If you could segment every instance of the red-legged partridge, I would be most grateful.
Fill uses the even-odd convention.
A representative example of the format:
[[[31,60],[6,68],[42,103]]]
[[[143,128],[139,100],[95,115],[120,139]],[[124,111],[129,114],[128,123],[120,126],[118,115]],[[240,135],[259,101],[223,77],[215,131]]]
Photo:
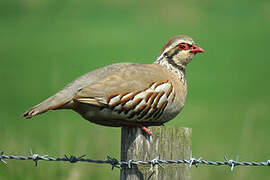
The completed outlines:
[[[64,109],[71,109],[82,115],[86,119],[97,124],[116,127],[123,126],[137,126],[141,127],[148,126],[158,126],[174,118],[180,112],[184,105],[187,91],[187,87],[186,83],[185,74],[186,65],[191,61],[195,54],[203,52],[203,49],[195,45],[192,39],[187,36],[177,36],[170,39],[163,48],[159,56],[153,64],[146,64],[124,63],[113,64],[90,72],[78,78],[53,96],[40,103],[23,114],[24,118],[30,118],[34,116],[45,112],[49,110]]]

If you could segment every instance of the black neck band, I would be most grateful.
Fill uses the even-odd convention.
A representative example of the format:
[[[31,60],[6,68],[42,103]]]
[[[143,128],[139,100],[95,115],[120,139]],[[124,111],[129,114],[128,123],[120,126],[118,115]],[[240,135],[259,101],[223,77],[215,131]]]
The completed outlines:
[[[171,58],[167,58],[168,63],[172,65],[174,67],[178,69],[184,73],[185,75],[185,67],[182,66],[175,63]]]

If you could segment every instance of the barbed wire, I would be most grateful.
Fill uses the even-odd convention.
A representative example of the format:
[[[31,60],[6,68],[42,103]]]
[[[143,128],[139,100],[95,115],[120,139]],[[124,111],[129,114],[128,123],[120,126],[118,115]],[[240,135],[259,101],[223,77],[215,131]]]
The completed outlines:
[[[87,158],[84,157],[87,155],[78,156],[78,157],[71,155],[65,155],[61,158],[57,157],[51,157],[48,155],[42,155],[35,153],[34,154],[30,148],[30,155],[26,156],[10,155],[4,154],[4,152],[0,150],[0,161],[4,163],[4,164],[8,164],[7,163],[4,159],[28,160],[31,160],[35,162],[35,166],[39,165],[38,164],[38,161],[57,161],[68,162],[72,163],[83,162],[103,164],[110,164],[112,167],[112,171],[115,167],[118,168],[124,168],[122,167],[132,168],[132,165],[151,165],[151,168],[156,165],[158,165],[163,168],[162,164],[187,164],[191,167],[192,166],[198,166],[198,164],[218,166],[226,165],[230,167],[231,171],[237,166],[270,166],[270,160],[258,162],[254,161],[248,162],[250,161],[241,161],[230,159],[228,159],[225,155],[224,157],[224,161],[216,161],[204,160],[201,158],[196,159],[198,158],[191,157],[190,159],[176,160],[162,160],[159,156],[153,159],[154,160],[142,161],[138,160],[120,161],[115,158],[109,157],[108,155],[106,160],[95,160]]]

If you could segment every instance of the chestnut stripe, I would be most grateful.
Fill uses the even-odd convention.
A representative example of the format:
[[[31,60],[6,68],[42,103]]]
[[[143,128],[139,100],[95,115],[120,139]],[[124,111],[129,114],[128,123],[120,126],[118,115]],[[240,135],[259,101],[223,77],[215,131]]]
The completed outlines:
[[[130,93],[129,91],[125,91],[120,94],[120,99],[121,99],[126,95]]]
[[[125,106],[125,111],[127,111],[127,112],[131,110],[134,110],[139,103],[143,100],[143,98],[139,98],[135,100],[134,101],[130,106],[126,107]]]
[[[128,96],[125,97],[121,99],[122,104],[125,105],[126,102],[130,100],[133,100],[134,97],[142,91],[135,91],[133,92]]]
[[[151,86],[156,82],[151,82],[153,83],[150,83],[147,89],[151,88]]]
[[[160,118],[160,117],[163,113],[166,107],[168,102],[166,100],[166,102],[162,108],[162,109],[158,116],[157,115],[157,119]]]
[[[149,111],[154,100],[158,94],[157,92],[154,92],[150,98],[148,103],[147,101],[147,105],[143,112],[142,112],[138,118],[140,119],[144,117],[148,112]]]
[[[110,105],[112,107],[119,106],[117,105],[121,104],[121,101],[119,100],[115,102]]]
[[[175,92],[173,92],[172,96],[173,94],[172,103],[174,101],[175,97]]]
[[[140,115],[140,113],[144,110],[147,105],[146,104],[142,104],[137,110],[137,111],[135,115]]]
[[[154,92],[150,98],[149,102],[146,104],[149,104],[151,106],[154,100],[159,93],[158,92]]]
[[[145,119],[147,120],[151,120],[150,119],[155,112],[156,109],[154,109],[152,108]]]
[[[158,107],[158,109],[154,115],[153,114],[153,118],[156,118],[158,115],[160,111],[161,113],[159,114],[162,114],[162,109],[165,108],[168,102],[169,101],[164,101],[160,107],[159,109]]]
[[[108,104],[111,100],[111,99],[119,95],[120,94],[113,94],[109,96],[108,96],[106,100]]]
[[[156,83],[154,88],[158,87],[158,86],[168,82],[168,80],[164,81],[162,81],[156,82]]]
[[[150,92],[146,94],[145,99],[146,104],[151,96],[152,96],[153,92]]]
[[[151,107],[151,104],[148,104],[144,110],[140,115],[138,118],[138,119],[142,119],[148,112]]]
[[[154,110],[155,109],[160,99],[165,93],[164,91],[161,91],[158,95],[156,99],[155,100],[154,104],[153,105]]]

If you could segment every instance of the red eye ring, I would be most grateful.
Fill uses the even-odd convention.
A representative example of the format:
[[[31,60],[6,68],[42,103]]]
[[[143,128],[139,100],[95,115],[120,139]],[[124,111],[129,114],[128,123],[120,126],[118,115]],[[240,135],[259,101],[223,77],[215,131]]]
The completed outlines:
[[[190,48],[188,44],[186,43],[182,43],[178,45],[178,48],[182,50],[188,50]]]

